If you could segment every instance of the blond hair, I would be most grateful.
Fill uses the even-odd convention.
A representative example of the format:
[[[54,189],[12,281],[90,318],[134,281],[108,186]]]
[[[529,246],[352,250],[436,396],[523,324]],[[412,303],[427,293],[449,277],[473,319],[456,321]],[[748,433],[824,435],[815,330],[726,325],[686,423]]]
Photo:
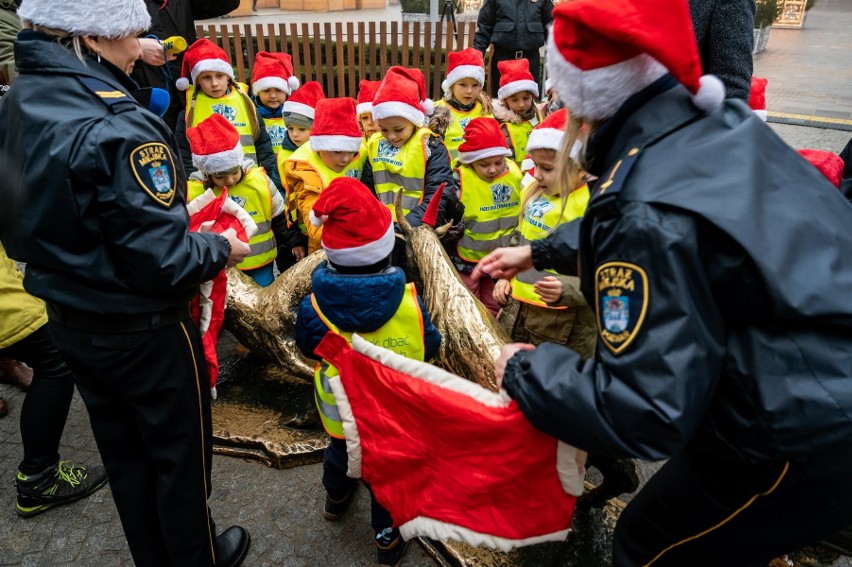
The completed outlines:
[[[34,24],[29,20],[21,20],[22,29],[31,29],[49,36],[55,39],[61,45],[74,52],[76,56],[81,62],[86,63],[83,51],[84,45],[80,35],[75,35],[67,31],[55,28]]]

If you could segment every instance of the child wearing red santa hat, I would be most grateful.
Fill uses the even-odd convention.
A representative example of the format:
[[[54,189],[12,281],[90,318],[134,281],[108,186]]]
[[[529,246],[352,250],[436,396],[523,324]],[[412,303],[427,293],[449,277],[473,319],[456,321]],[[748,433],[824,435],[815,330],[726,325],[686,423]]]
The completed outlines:
[[[292,57],[288,54],[262,51],[257,53],[252,71],[251,86],[257,111],[265,125],[271,141],[274,153],[280,153],[286,133],[286,129],[282,113],[283,105],[287,99],[300,85],[299,79],[293,75]]]
[[[381,81],[373,81],[362,79],[359,84],[359,89],[356,101],[356,110],[359,123],[364,134],[366,150],[366,141],[374,134],[378,132],[378,127],[373,119],[372,112],[372,103]]]
[[[322,226],[322,246],[328,257],[312,274],[312,294],[301,302],[296,323],[296,343],[306,357],[318,358],[313,351],[329,331],[340,334],[349,341],[354,333],[414,360],[429,361],[437,352],[441,339],[412,283],[407,285],[403,270],[389,263],[395,239],[393,218],[390,211],[380,203],[365,185],[352,178],[340,177],[333,180],[314,203],[311,220]],[[347,475],[348,464],[347,439],[356,440],[357,431],[345,431],[340,415],[345,408],[337,407],[330,383],[339,379],[337,369],[325,360],[317,365],[315,379],[316,401],[323,425],[331,438],[323,463],[323,484],[327,492],[323,515],[329,521],[337,521],[350,506],[358,482]],[[372,526],[374,530],[379,565],[399,565],[408,543],[402,539],[387,510],[372,498]]]
[[[519,166],[527,154],[526,144],[533,128],[542,121],[542,116],[535,102],[539,95],[539,86],[530,72],[528,60],[524,59],[498,61],[498,67],[500,71],[500,87],[498,91],[498,101],[494,103],[494,117],[499,120],[504,131],[509,146],[513,151],[513,159]]]

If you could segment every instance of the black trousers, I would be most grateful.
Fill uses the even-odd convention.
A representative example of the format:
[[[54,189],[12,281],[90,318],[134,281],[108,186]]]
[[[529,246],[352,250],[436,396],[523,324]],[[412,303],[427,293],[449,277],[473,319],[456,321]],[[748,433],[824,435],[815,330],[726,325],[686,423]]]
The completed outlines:
[[[689,448],[668,461],[626,507],[616,526],[613,545],[613,562],[615,566],[687,566],[694,567],[728,565],[765,567],[772,558],[817,542],[824,537],[852,524],[852,449],[847,448],[796,461],[751,464],[721,459]]]
[[[522,58],[528,59],[531,73],[536,81],[541,85],[540,64],[540,54],[539,49],[529,50],[525,50],[521,52],[500,50],[495,47],[491,59],[489,78],[489,90],[492,98],[496,98],[499,89],[500,77],[500,73],[497,64],[500,61]],[[521,53],[521,57],[516,56]],[[544,94],[540,92],[539,95]]]
[[[74,377],[54,344],[47,324],[38,329],[16,343],[0,350],[0,357],[23,361],[33,369],[32,385],[26,395],[21,410],[20,424],[24,456],[19,466],[20,471],[28,475],[34,475],[55,464],[59,458],[58,449],[68,414],[74,391]]]
[[[67,327],[51,319],[51,330],[56,344],[76,376],[78,388],[87,407],[96,441],[110,480],[111,489],[135,564],[139,567],[156,566],[214,566],[215,525],[210,517],[208,506],[212,452],[209,385],[200,334],[189,319],[154,330],[110,334],[89,332]]]

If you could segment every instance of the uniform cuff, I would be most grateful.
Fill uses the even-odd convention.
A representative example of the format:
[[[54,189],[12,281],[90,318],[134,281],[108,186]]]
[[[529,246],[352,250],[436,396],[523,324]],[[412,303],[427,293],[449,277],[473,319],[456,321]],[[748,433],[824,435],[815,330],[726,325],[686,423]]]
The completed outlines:
[[[541,271],[552,268],[552,249],[550,239],[542,239],[531,241],[531,253],[533,265],[537,270]]]
[[[516,399],[516,394],[520,389],[519,383],[521,382],[524,371],[528,370],[530,365],[526,358],[534,351],[520,350],[507,362],[503,377],[502,386],[507,392],[511,398]]]

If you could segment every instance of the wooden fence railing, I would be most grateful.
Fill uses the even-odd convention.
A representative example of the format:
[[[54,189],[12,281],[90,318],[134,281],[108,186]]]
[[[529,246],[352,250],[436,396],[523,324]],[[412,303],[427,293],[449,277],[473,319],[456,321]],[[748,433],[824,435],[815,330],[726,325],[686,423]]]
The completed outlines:
[[[440,84],[445,72],[447,52],[472,46],[476,26],[475,22],[460,22],[456,28],[452,23],[432,22],[396,22],[294,23],[197,26],[198,37],[207,37],[222,47],[231,58],[239,81],[249,82],[256,52],[265,50],[287,52],[293,57],[294,73],[302,82],[317,80],[322,84],[328,97],[356,96],[359,79],[379,80],[392,65],[419,67],[424,72],[427,91],[434,100],[441,96]]]

